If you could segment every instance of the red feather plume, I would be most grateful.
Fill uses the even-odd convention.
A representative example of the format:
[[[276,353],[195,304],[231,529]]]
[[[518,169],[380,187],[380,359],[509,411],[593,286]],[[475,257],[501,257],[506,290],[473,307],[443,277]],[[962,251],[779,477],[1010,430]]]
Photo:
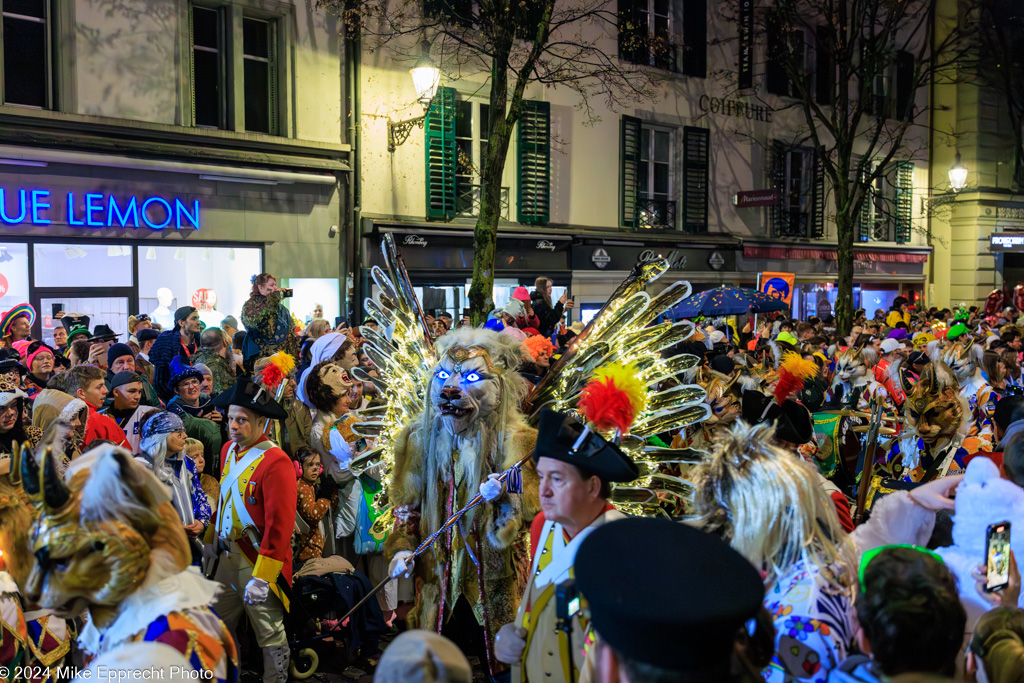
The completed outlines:
[[[259,377],[259,381],[270,389],[275,390],[285,378],[283,371],[274,363],[268,363],[262,370]]]
[[[636,409],[629,394],[616,386],[612,378],[589,382],[581,393],[577,408],[588,424],[592,422],[598,431],[609,431],[617,429],[624,433],[628,432],[636,416]]]

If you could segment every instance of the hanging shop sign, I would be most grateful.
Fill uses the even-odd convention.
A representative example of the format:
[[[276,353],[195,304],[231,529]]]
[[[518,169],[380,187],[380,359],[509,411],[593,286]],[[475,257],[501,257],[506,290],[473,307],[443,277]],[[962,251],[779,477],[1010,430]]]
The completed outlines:
[[[738,208],[769,206],[778,204],[780,200],[780,194],[778,190],[774,189],[767,189],[765,190],[741,191],[732,196],[732,204]]]
[[[70,191],[58,198],[47,189],[15,190],[0,187],[0,222],[9,225],[48,225],[56,223],[76,227],[116,228],[181,229],[200,229],[200,205],[198,200],[189,201],[176,198],[127,196],[122,197],[101,193],[78,194]]]
[[[795,274],[791,273],[771,272],[761,272],[759,280],[760,284],[758,289],[767,295],[780,300],[791,306],[795,279]]]
[[[1009,232],[993,233],[990,236],[990,251],[994,252],[1015,251],[1013,252],[1024,251],[1024,232],[1015,233]]]
[[[739,53],[738,88],[742,90],[753,88],[754,34],[754,23],[753,0],[739,0],[739,20],[738,25]]]

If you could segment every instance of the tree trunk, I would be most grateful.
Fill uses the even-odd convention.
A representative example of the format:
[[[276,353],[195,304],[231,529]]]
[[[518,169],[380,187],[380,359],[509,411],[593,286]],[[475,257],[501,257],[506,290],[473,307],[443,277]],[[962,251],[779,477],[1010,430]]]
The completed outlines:
[[[837,234],[837,261],[838,265],[837,298],[835,307],[836,325],[837,332],[842,335],[848,334],[852,328],[853,318],[853,290],[854,256],[853,250],[856,221],[850,212],[838,211],[836,216]]]

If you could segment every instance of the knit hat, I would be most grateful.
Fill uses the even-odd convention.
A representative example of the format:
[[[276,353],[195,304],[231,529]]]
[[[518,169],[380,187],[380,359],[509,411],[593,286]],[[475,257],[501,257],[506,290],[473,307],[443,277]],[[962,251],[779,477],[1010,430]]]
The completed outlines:
[[[190,315],[197,310],[195,307],[189,306],[182,306],[175,311],[174,316],[174,326],[177,327],[178,323],[182,320],[186,319]]]
[[[36,341],[22,340],[13,344],[12,347],[19,352],[22,358],[25,369],[30,372],[34,360],[41,352],[48,352],[56,358],[56,352],[42,341]]]
[[[520,286],[516,287],[512,294],[512,298],[518,300],[522,302],[527,302],[531,300],[530,294],[526,287]]]
[[[153,412],[145,417],[142,423],[140,431],[140,443],[154,436],[164,434],[168,434],[184,430],[184,424],[179,416],[167,410],[158,410]]]
[[[502,310],[502,312],[516,318],[523,317],[525,314],[524,306],[520,300],[513,298],[508,300]]]
[[[213,374],[210,368],[206,365],[202,363],[196,363],[193,367],[205,376],[206,375],[211,375]]]
[[[130,356],[134,359],[135,355],[130,346],[124,343],[115,343],[108,349],[107,358],[107,365],[111,367],[116,359],[126,356]]]
[[[222,326],[226,325],[237,330],[239,326],[237,319],[232,315],[228,315],[221,321],[220,325]]]
[[[138,373],[131,371],[120,371],[110,381],[110,386],[111,390],[123,385],[137,382],[142,383],[144,378]]]

